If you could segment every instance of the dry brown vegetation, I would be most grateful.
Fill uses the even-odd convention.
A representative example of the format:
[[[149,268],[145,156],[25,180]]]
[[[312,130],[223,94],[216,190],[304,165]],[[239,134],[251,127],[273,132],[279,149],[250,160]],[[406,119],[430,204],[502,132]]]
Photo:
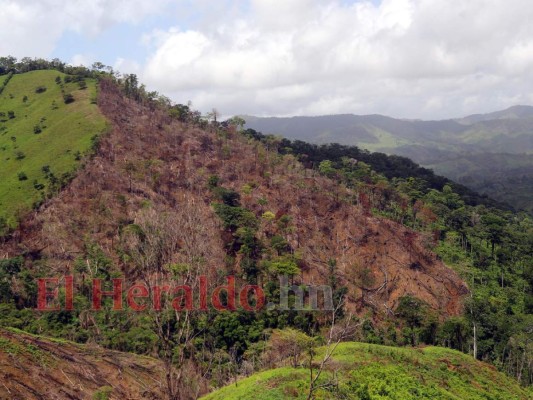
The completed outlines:
[[[209,126],[205,129],[170,118],[165,111],[125,98],[114,82],[103,80],[100,85],[99,106],[111,125],[110,131],[100,139],[97,152],[64,190],[26,218],[12,236],[0,246],[0,258],[24,254],[26,267],[41,272],[47,276],[74,273],[81,259],[87,266],[77,279],[85,281],[97,275],[101,266],[88,256],[91,246],[98,246],[114,264],[114,272],[121,272],[129,281],[143,281],[150,287],[177,276],[168,266],[187,266],[179,273],[180,283],[195,285],[200,274],[219,282],[229,273],[244,278],[239,266],[243,254],[234,253],[229,257],[225,246],[233,235],[224,228],[212,205],[216,198],[208,183],[211,176],[217,175],[221,186],[239,192],[241,206],[252,211],[261,223],[255,237],[267,244],[274,235],[282,237],[299,260],[300,274],[293,278],[295,283],[328,284],[334,277],[340,286],[347,286],[346,307],[351,314],[371,316],[376,323],[393,313],[401,296],[412,295],[424,301],[442,317],[459,314],[461,307],[460,297],[468,291],[465,284],[428,249],[431,238],[423,237],[397,223],[370,215],[368,203],[379,201],[379,189],[357,193],[305,167],[292,156],[277,154],[275,141],[265,145],[247,138],[234,129],[222,130]],[[153,367],[158,380],[163,383],[167,398],[195,398],[208,390],[207,372],[192,363],[186,356],[192,333],[190,323],[195,313],[176,313],[173,331],[169,331],[168,314],[151,311],[147,312],[158,338],[161,363]],[[99,325],[89,312],[80,312],[80,324],[98,334]],[[276,277],[266,272],[259,276],[260,285]],[[27,393],[43,393],[44,388],[29,388]],[[139,240],[134,226],[143,231],[143,240]],[[59,390],[65,384],[61,380],[54,390]],[[84,379],[95,375],[88,373]]]
[[[165,384],[157,379],[163,371],[162,362],[152,358],[107,350],[96,347],[78,345],[64,341],[54,341],[31,335],[4,330],[0,330],[1,349],[0,354],[0,398],[16,400],[51,399],[91,399],[95,398],[130,399],[159,399],[163,397]],[[97,394],[112,393],[112,397],[96,397]]]
[[[301,256],[301,281],[311,284],[325,284],[328,278],[328,260],[336,260],[335,274],[348,289],[347,305],[358,314],[372,309],[376,318],[393,311],[400,297],[411,294],[425,301],[442,316],[459,314],[460,310],[460,297],[467,292],[465,284],[429,250],[425,238],[397,223],[369,215],[361,201],[361,196],[302,166],[293,156],[282,156],[258,143],[250,141],[234,131],[220,133],[215,128],[202,129],[173,120],[162,111],[141,105],[123,96],[112,82],[103,81],[100,86],[99,106],[111,123],[112,129],[101,141],[97,155],[87,161],[85,167],[65,190],[25,220],[10,241],[0,247],[0,257],[26,253],[28,267],[36,268],[46,259],[46,270],[58,273],[72,272],[74,260],[84,254],[86,243],[96,243],[132,278],[136,276],[131,263],[126,263],[118,257],[124,227],[138,220],[148,208],[173,219],[171,224],[182,229],[183,234],[171,259],[176,262],[189,262],[191,257],[189,238],[196,234],[195,243],[201,243],[202,269],[208,274],[238,272],[238,256],[233,265],[227,265],[223,242],[225,233],[211,206],[213,195],[206,186],[209,176],[217,174],[222,185],[240,192],[242,206],[254,211],[261,222],[259,237],[264,239],[278,233],[285,237],[293,250]],[[192,205],[194,209],[194,225],[188,221],[189,214],[179,211]],[[276,223],[284,215],[291,217],[288,226]],[[260,216],[268,210],[276,216],[273,221]]]

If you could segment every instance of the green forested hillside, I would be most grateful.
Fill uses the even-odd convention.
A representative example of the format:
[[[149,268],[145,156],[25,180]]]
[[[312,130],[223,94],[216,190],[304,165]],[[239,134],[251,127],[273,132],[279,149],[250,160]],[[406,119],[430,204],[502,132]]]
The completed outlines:
[[[484,193],[496,200],[512,204],[515,208],[527,211],[533,215],[533,162],[533,155],[529,154],[484,153],[486,154],[473,154],[450,157],[427,167],[457,182],[467,186],[480,193]]]
[[[58,71],[48,70],[41,70],[12,75],[2,75],[0,81],[4,84],[0,97],[0,217],[0,230],[4,225],[14,226],[17,222],[17,216],[22,214],[66,182],[79,163],[83,154],[91,148],[94,136],[102,132],[105,127],[105,121],[96,104],[96,80],[73,78]]]
[[[400,348],[358,343],[341,343],[334,353],[330,365],[319,382],[325,386],[314,393],[316,399],[337,399],[372,400],[399,399],[493,400],[530,399],[533,393],[519,386],[517,382],[487,365],[457,351],[436,347],[428,347],[416,349]],[[304,365],[298,368],[285,367],[261,372],[230,385],[204,397],[204,400],[252,399],[257,400],[306,399],[308,395],[310,369]],[[322,349],[316,358],[319,364]]]
[[[288,138],[317,143],[339,143],[343,145],[357,145],[359,148],[407,157],[439,174],[465,185],[474,190],[502,202],[507,202],[517,210],[525,210],[531,213],[533,209],[531,186],[533,171],[533,106],[514,106],[502,111],[486,114],[474,115],[462,118],[437,121],[429,121],[397,119],[379,115],[334,115],[310,117],[270,118],[245,117],[247,127],[271,134],[279,134]]]

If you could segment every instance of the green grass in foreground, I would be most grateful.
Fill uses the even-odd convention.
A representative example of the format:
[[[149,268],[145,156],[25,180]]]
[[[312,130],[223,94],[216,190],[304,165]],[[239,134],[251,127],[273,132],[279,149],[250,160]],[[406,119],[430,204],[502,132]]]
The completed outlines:
[[[453,350],[436,347],[428,347],[419,349],[399,348],[358,343],[342,343],[337,349],[322,382],[332,378],[333,370],[337,371],[338,386],[327,389],[322,389],[316,392],[316,399],[416,399],[491,400],[532,399],[533,391],[521,387],[511,378],[495,370],[492,366],[475,360],[469,356]],[[239,399],[272,400],[292,398],[304,400],[307,396],[309,372],[306,368],[293,368],[285,367],[258,373],[210,394],[204,400],[223,400]]]
[[[92,142],[91,138],[105,130],[106,122],[95,103],[96,95],[96,81],[86,79],[87,89],[80,89],[77,82],[64,84],[64,93],[73,95],[75,101],[69,104],[65,104],[61,87],[55,80],[58,75],[64,80],[65,75],[57,71],[44,70],[14,75],[0,95],[0,218],[4,217],[12,227],[16,225],[16,216],[29,210],[35,202],[41,199],[49,184],[41,168],[48,165],[55,177],[59,178],[64,173],[71,172],[77,168],[80,156],[90,149]],[[40,93],[36,93],[39,87],[47,88]],[[0,84],[4,82],[5,75],[0,77]],[[9,111],[14,112],[14,119],[9,116]]]

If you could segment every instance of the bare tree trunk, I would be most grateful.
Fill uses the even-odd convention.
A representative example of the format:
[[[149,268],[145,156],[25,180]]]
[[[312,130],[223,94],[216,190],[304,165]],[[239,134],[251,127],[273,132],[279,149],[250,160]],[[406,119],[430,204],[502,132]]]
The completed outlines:
[[[477,340],[476,325],[474,321],[473,326],[473,356],[476,360],[477,358]]]
[[[315,391],[320,388],[333,385],[333,383],[329,382],[319,385],[318,381],[328,362],[341,341],[347,337],[349,333],[353,331],[359,324],[353,325],[351,324],[352,314],[345,318],[345,323],[337,334],[335,331],[336,314],[341,309],[344,304],[344,299],[343,297],[332,312],[332,320],[328,335],[325,354],[320,363],[315,374],[313,374],[313,358],[312,353],[310,354],[309,365],[310,376],[309,377],[309,388],[307,400],[312,400]]]

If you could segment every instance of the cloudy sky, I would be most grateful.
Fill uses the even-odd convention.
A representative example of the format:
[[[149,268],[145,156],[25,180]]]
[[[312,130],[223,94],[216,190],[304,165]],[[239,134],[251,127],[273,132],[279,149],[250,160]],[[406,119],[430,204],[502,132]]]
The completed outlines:
[[[517,104],[533,104],[533,0],[521,0],[190,0],[0,0],[0,55],[59,58],[72,64],[90,65],[94,61],[100,61],[125,73],[136,73],[150,89],[157,90],[178,102],[192,101],[194,108],[206,111],[215,107],[225,116],[237,114],[270,115],[317,115],[339,113],[380,113],[396,117],[436,119],[493,111]]]

